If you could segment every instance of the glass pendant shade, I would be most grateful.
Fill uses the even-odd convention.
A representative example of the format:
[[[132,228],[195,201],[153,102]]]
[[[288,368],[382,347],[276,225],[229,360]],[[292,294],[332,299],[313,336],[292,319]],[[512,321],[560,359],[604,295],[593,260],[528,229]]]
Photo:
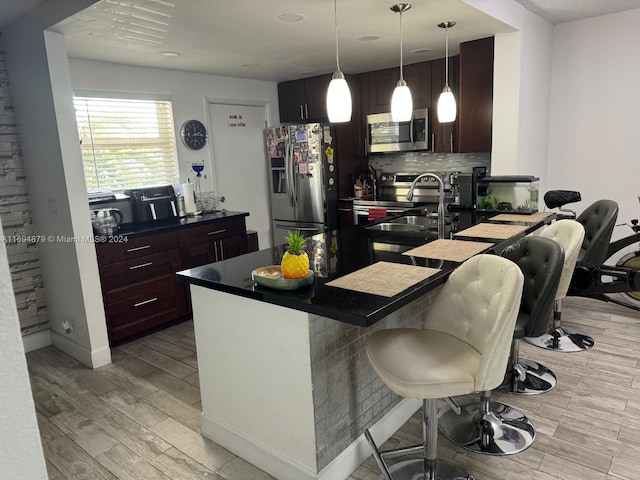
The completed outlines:
[[[448,37],[448,29],[455,26],[456,22],[450,21],[439,23],[437,27],[445,29],[446,35],[445,58],[445,86],[439,98],[437,106],[438,123],[449,123],[456,120],[457,111],[456,100],[448,84],[448,77],[449,55],[448,46],[449,42]]]
[[[326,104],[329,121],[332,123],[350,122],[352,113],[352,101],[349,87],[342,73],[339,70],[334,73],[328,88],[326,100]]]
[[[437,106],[437,111],[438,119],[439,123],[447,123],[455,121],[457,109],[456,102],[455,98],[451,90],[447,85],[444,89],[440,95]]]
[[[393,93],[391,104],[391,110],[392,120],[395,122],[403,122],[412,120],[413,108],[412,96],[409,88],[404,80],[399,80],[397,85]]]
[[[339,58],[338,32],[337,15],[337,0],[334,0],[334,16],[335,34],[336,56],[336,70],[333,75],[327,91],[326,100],[327,115],[330,123],[342,123],[351,121],[352,109],[352,101],[349,87],[340,69]]]

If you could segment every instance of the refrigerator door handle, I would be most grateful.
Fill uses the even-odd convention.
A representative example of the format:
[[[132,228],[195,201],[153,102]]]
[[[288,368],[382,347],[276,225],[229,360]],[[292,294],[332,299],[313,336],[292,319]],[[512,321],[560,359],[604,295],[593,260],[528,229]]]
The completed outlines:
[[[290,175],[291,183],[291,187],[292,205],[294,208],[297,207],[297,177],[294,160],[294,148],[292,144],[291,146],[289,156]]]
[[[288,200],[290,205],[293,206],[292,186],[291,173],[291,168],[289,164],[289,160],[290,144],[287,140],[285,147],[285,156],[284,160],[285,174],[285,184],[287,195]]]

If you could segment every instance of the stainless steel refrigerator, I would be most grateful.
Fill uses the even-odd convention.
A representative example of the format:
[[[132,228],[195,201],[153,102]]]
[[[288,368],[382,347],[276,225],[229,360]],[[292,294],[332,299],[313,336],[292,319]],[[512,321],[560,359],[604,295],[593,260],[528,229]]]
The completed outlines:
[[[335,130],[332,126],[318,123],[304,124],[270,128],[265,131],[269,168],[272,226],[274,245],[282,244],[288,231],[298,230],[308,238],[314,234],[331,232],[337,228],[338,171]]]

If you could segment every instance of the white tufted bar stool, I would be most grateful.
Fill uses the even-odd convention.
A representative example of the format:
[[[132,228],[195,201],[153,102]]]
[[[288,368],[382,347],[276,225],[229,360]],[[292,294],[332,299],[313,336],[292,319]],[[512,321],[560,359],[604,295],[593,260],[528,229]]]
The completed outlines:
[[[553,314],[553,326],[549,332],[537,337],[526,337],[524,341],[542,348],[562,352],[579,352],[593,347],[594,342],[591,337],[561,326],[561,312],[562,300],[567,294],[582,245],[584,240],[585,230],[581,223],[574,220],[565,219],[557,221],[546,227],[540,232],[539,236],[554,240],[564,248],[565,258],[560,280],[555,299]]]
[[[392,391],[404,397],[423,400],[423,445],[381,452],[367,429],[364,434],[371,446],[374,457],[382,472],[379,480],[425,480],[474,479],[459,467],[437,460],[438,421],[437,417],[438,399],[493,389],[501,384],[508,361],[511,342],[522,295],[523,276],[519,267],[509,260],[495,255],[478,255],[466,261],[451,274],[427,312],[423,329],[398,328],[378,331],[369,338],[366,350],[371,364],[380,378]],[[384,459],[411,453],[421,453],[423,458],[403,461],[388,467]]]

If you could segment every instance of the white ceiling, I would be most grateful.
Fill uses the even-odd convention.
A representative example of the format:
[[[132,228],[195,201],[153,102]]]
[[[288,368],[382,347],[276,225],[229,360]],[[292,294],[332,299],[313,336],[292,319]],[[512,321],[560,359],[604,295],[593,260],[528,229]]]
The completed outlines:
[[[228,76],[279,81],[335,71],[334,1],[327,0],[234,0],[224,3],[218,0],[102,0],[93,6],[72,16],[53,28],[65,34],[69,57]],[[399,65],[400,17],[389,9],[396,0],[337,0],[341,68],[347,75]],[[444,57],[445,35],[438,23],[451,20],[458,23],[449,32],[451,54],[457,53],[460,42],[511,31],[510,27],[472,8],[460,0],[413,0],[411,9],[403,15],[404,64]],[[515,0],[527,8],[554,23],[600,15],[640,7],[640,0]],[[0,0],[0,29],[29,9],[46,0]],[[279,21],[277,17],[284,14],[302,15],[303,21],[289,23]],[[180,52],[178,57],[166,57],[159,54],[165,51]]]
[[[548,20],[553,24],[593,17],[634,9],[640,8],[640,0],[514,0],[529,10]]]

